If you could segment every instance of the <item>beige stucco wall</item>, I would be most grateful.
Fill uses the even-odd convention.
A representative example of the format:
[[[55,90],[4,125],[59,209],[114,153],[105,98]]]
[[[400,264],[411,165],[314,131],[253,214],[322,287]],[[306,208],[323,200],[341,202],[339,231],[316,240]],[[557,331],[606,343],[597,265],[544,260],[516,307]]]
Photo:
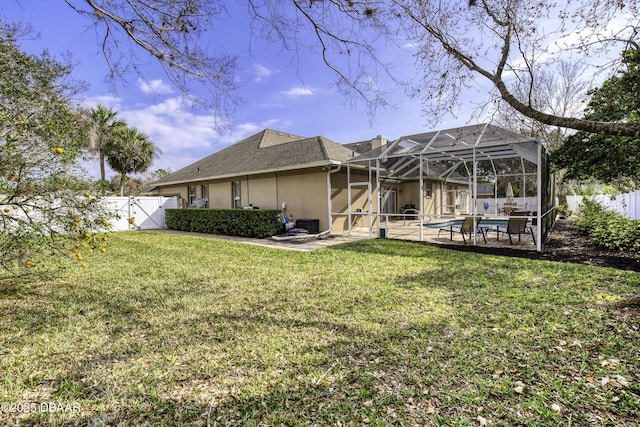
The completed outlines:
[[[425,180],[423,186],[425,193],[423,204],[424,214],[431,215],[439,214],[440,198],[441,191],[440,188],[441,184],[439,182],[431,180]],[[405,205],[413,204],[418,210],[420,207],[420,185],[418,180],[408,181],[399,186],[398,207],[399,213]],[[426,187],[431,183],[431,196],[427,198],[426,191]]]
[[[320,168],[311,170],[284,172],[279,172],[276,177],[277,187],[277,205],[281,208],[283,203],[287,204],[284,212],[288,215],[293,215],[295,219],[304,218],[318,219],[320,231],[327,230],[329,226],[328,219],[327,172]]]
[[[329,228],[328,219],[327,172],[321,168],[314,169],[241,176],[230,179],[211,181],[199,181],[192,184],[173,185],[160,187],[160,195],[180,195],[184,200],[188,200],[188,185],[196,185],[197,197],[203,197],[200,193],[202,184],[208,184],[208,192],[209,208],[232,208],[232,182],[236,181],[241,183],[241,206],[251,205],[266,209],[282,209],[282,203],[286,204],[285,213],[296,218],[310,218],[319,220],[320,232]]]
[[[159,196],[178,196],[178,207],[186,203],[187,197],[187,185],[173,185],[169,186],[163,186],[159,188]]]
[[[282,209],[278,204],[277,191],[277,175],[274,173],[255,176],[248,176],[243,179],[243,182],[241,198],[243,201],[243,206],[247,206],[250,204],[257,207],[265,209]]]
[[[227,209],[232,207],[232,189],[231,184],[232,180],[222,180],[220,181],[212,181],[208,182],[209,188],[209,201],[208,206],[212,208],[227,208]]]
[[[332,217],[333,221],[332,228],[334,234],[342,234],[347,233],[349,229],[348,206],[348,191],[346,165],[340,171],[331,175],[331,183]],[[352,227],[368,227],[369,223],[368,210],[369,212],[368,197],[368,189],[366,185],[361,186],[353,186],[351,192],[352,208],[352,216],[351,223]],[[351,169],[351,183],[366,183],[369,179],[367,171],[360,171]],[[372,192],[371,199],[371,211],[374,216],[377,212],[377,203],[378,197],[375,185],[375,179],[372,179],[371,186]],[[372,223],[375,227],[376,221],[375,215],[372,219]],[[359,208],[362,213],[357,213]]]

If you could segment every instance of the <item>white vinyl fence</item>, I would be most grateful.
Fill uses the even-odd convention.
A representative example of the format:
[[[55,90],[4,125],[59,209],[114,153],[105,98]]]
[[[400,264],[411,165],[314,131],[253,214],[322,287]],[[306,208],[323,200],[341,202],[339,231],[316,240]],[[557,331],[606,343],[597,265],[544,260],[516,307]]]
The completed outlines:
[[[177,207],[177,197],[169,197],[155,196],[151,197],[141,196],[137,197],[131,196],[118,197],[119,196],[105,197],[104,201],[110,211],[120,216],[112,220],[112,231],[121,231],[138,229],[142,230],[157,229],[162,229],[166,228],[165,221],[165,209]],[[131,218],[133,224],[129,223]]]
[[[601,204],[608,209],[621,214],[632,219],[640,219],[640,189],[633,192],[614,196],[606,195],[582,196],[567,196],[567,201],[570,209],[575,213],[579,213],[579,207],[584,197],[587,197]]]

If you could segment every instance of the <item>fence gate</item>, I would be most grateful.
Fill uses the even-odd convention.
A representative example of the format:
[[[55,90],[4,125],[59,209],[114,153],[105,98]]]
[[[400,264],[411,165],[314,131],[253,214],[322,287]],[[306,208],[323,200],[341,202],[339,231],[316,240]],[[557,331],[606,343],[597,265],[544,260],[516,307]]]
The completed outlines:
[[[165,228],[165,209],[170,208],[177,208],[177,197],[151,197],[141,196],[139,197],[128,196],[124,197],[106,197],[105,201],[109,207],[110,211],[116,214],[118,218],[112,220],[112,231],[163,229]]]

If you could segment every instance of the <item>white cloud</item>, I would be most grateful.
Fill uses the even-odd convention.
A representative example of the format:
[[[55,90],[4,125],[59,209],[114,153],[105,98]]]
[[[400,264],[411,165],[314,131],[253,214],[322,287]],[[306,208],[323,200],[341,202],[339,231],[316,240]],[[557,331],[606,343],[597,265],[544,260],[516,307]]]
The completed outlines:
[[[310,96],[314,95],[314,91],[310,89],[305,87],[295,87],[289,90],[281,92],[288,96],[294,97],[303,96]]]
[[[277,128],[282,131],[278,126],[280,122],[277,118],[259,122],[247,122],[238,124],[233,126],[230,131],[224,134],[219,137],[219,142],[227,146],[233,144],[242,140],[267,128],[273,129]]]
[[[158,95],[165,94],[169,94],[173,92],[172,88],[161,79],[148,80],[139,78],[137,82],[138,86],[144,93],[149,94]]]
[[[119,110],[119,117],[123,118],[129,125],[137,128],[149,136],[156,146],[165,154],[180,153],[186,150],[201,151],[210,150],[218,135],[216,127],[216,116],[209,114],[196,114],[185,110],[180,98],[169,98],[160,103],[150,105],[141,109]]]
[[[98,105],[102,105],[108,108],[112,108],[116,111],[120,108],[122,101],[120,97],[112,95],[102,95],[100,96],[96,96],[85,98],[81,98],[80,102],[84,107],[89,108],[93,108]]]
[[[258,82],[262,81],[275,73],[275,71],[270,69],[267,67],[260,64],[256,64],[255,66],[254,64],[254,69],[256,76],[255,80]]]

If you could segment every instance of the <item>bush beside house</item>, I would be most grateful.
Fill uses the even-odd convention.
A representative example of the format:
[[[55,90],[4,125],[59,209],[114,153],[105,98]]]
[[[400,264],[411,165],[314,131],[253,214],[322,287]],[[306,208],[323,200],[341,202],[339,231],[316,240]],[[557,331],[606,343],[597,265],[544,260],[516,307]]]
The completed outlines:
[[[165,213],[166,224],[169,229],[184,231],[226,235],[255,238],[265,238],[282,232],[281,211],[265,209],[206,209],[167,209]]]

